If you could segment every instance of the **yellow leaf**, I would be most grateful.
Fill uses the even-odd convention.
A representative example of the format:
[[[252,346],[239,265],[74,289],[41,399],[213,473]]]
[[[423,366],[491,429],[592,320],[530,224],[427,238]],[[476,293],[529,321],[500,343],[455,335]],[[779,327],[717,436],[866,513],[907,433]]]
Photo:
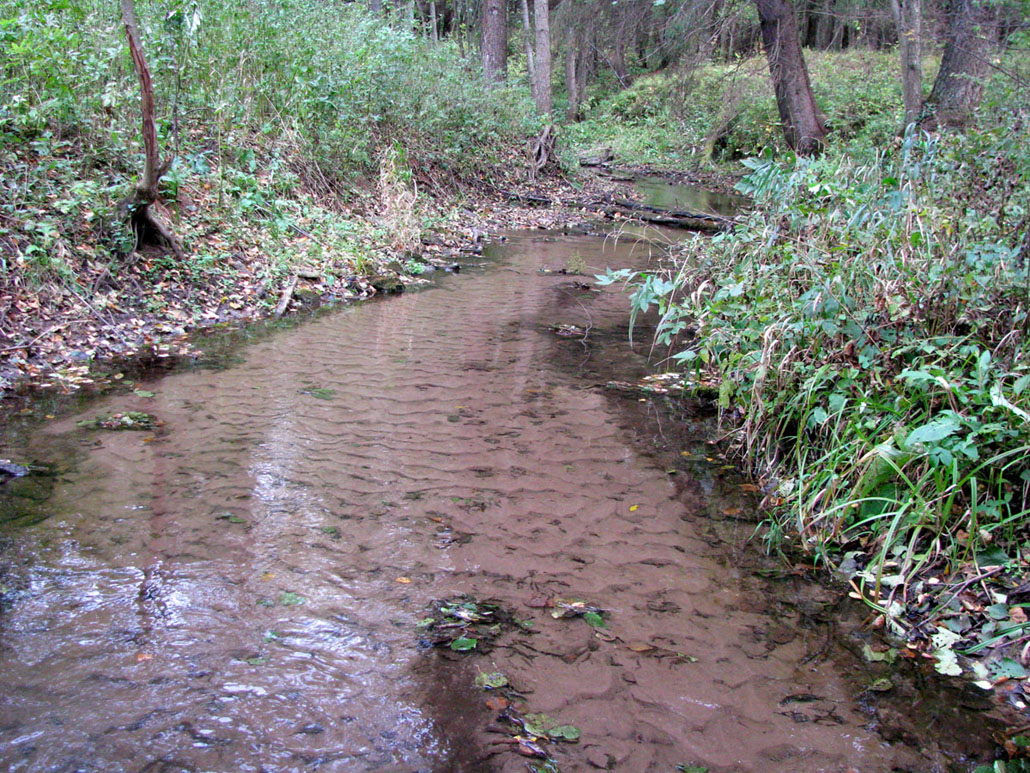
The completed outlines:
[[[639,505],[633,505],[629,508],[630,512],[633,512],[639,509]]]
[[[399,583],[405,584],[409,584],[412,582],[411,578],[407,577],[398,577],[395,581]]]

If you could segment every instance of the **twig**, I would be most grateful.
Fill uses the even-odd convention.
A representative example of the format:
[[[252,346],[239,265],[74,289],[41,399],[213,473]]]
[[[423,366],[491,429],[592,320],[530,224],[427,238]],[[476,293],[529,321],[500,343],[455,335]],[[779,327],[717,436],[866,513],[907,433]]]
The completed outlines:
[[[29,341],[19,344],[0,349],[0,354],[21,349],[26,348],[45,336],[57,331],[67,326],[67,322],[53,327],[41,333]]]

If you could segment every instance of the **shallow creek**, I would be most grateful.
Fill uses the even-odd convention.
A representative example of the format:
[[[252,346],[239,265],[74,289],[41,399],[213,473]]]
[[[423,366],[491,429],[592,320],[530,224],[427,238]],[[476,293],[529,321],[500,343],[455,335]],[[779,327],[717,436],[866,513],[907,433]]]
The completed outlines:
[[[848,651],[861,651],[863,632],[842,620],[836,592],[777,569],[748,539],[754,530],[754,504],[706,441],[716,429],[703,407],[607,390],[606,381],[646,375],[647,330],[637,329],[637,352],[626,344],[626,298],[580,285],[590,279],[540,269],[641,265],[648,252],[630,241],[521,232],[490,248],[484,264],[418,293],[333,311],[243,344],[230,363],[149,377],[135,392],[106,395],[48,422],[10,426],[0,441],[0,455],[51,462],[60,472],[35,524],[3,526],[0,638],[0,768],[29,771],[527,770],[474,683],[477,672],[503,671],[527,705],[582,730],[580,741],[547,746],[561,770],[673,771],[680,764],[726,771],[964,770],[990,752],[991,714],[983,699],[915,670],[884,693],[866,688],[880,675]],[[417,624],[438,600],[461,594],[498,601],[532,624],[531,630],[504,634],[487,655],[421,647]],[[106,432],[77,426],[81,419],[125,410],[148,411],[164,423],[152,432]],[[534,599],[585,599],[607,611],[602,636],[582,618],[556,619]],[[0,508],[23,507],[5,486]]]

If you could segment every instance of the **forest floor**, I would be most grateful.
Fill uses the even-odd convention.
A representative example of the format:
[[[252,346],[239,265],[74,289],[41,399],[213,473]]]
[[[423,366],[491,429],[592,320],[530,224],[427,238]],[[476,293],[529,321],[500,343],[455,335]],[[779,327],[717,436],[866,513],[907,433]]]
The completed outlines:
[[[433,223],[416,250],[402,254],[389,240],[389,225],[376,211],[382,207],[375,191],[360,192],[348,205],[322,200],[321,207],[346,228],[359,255],[334,253],[331,244],[324,250],[315,227],[300,219],[274,234],[263,217],[245,229],[219,220],[220,194],[212,187],[194,187],[181,192],[169,218],[188,251],[184,263],[148,248],[115,260],[95,228],[83,227],[74,253],[88,257],[70,261],[75,275],[47,277],[45,281],[12,282],[0,288],[0,400],[45,389],[68,392],[93,385],[98,365],[139,357],[190,356],[190,333],[218,326],[233,326],[321,304],[359,300],[425,281],[418,275],[435,270],[451,270],[482,249],[482,243],[502,231],[526,228],[552,229],[622,215],[604,210],[605,202],[638,198],[630,181],[639,176],[662,176],[676,182],[687,180],[713,188],[727,188],[727,179],[645,167],[584,169],[573,178],[557,170],[529,181],[520,159],[514,156],[492,174],[471,182],[442,186],[416,168],[413,174],[422,191],[415,208],[423,221]],[[63,259],[72,249],[59,240],[54,247]],[[310,262],[296,256],[315,255]]]

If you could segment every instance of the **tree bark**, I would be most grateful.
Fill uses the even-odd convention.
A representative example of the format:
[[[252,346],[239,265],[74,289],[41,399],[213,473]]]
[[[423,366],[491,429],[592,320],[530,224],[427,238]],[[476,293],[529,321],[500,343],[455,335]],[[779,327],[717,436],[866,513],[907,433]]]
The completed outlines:
[[[572,26],[569,31],[565,54],[565,78],[567,97],[567,118],[570,122],[576,120],[578,114],[579,104],[577,82],[577,51],[575,26]]]
[[[531,24],[528,4],[528,0],[520,0],[523,24],[523,36],[527,65],[527,73],[531,87],[535,80],[535,61],[533,47],[533,28]]]
[[[801,48],[793,8],[787,0],[755,0],[778,109],[787,143],[800,155],[812,155],[821,152],[826,134],[823,118],[815,102]]]
[[[552,69],[549,0],[534,0],[535,33],[536,49],[536,74],[533,91],[537,110],[541,115],[549,116],[552,110]]]
[[[488,81],[495,83],[505,81],[507,74],[507,17],[505,0],[485,0],[482,11],[481,30],[481,48],[484,72]]]
[[[979,105],[985,80],[989,70],[989,57],[996,44],[996,27],[994,13],[973,0],[950,0],[948,4],[948,27],[946,43],[940,67],[927,103],[940,122],[946,125],[963,125]]]
[[[369,0],[369,8],[372,13],[377,15],[381,15],[383,10],[383,5],[382,0]]]
[[[137,246],[152,241],[167,247],[180,259],[184,257],[176,236],[154,210],[159,198],[159,185],[161,177],[171,165],[171,158],[161,164],[156,132],[154,99],[151,75],[145,59],[133,0],[120,0],[120,9],[132,60],[140,84],[141,96],[142,134],[144,146],[144,169],[133,195],[124,205],[128,212],[137,240]]]
[[[922,91],[921,48],[921,0],[899,0],[890,0],[890,6],[897,28],[904,103],[904,128],[918,120],[923,108]]]

